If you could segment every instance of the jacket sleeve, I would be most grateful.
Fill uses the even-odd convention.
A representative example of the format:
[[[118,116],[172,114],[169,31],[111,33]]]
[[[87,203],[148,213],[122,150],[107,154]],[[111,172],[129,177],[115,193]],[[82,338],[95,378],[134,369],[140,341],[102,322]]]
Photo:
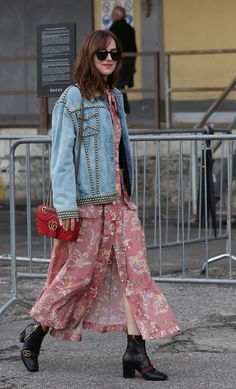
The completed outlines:
[[[51,176],[53,196],[53,204],[57,211],[58,217],[61,219],[74,218],[78,218],[78,212],[76,200],[76,184],[74,160],[74,151],[75,133],[72,120],[64,102],[59,101],[55,105],[52,115],[52,144],[51,167]]]

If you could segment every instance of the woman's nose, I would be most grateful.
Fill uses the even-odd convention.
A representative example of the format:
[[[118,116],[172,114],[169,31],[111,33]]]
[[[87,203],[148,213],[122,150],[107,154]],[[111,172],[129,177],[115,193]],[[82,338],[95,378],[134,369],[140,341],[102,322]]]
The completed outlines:
[[[112,60],[111,53],[109,52],[106,59],[111,60]]]

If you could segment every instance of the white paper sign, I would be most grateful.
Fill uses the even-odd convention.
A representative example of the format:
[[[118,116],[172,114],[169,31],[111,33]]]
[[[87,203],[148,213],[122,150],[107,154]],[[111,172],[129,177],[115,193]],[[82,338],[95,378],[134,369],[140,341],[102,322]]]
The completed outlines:
[[[134,1],[132,0],[105,0],[101,1],[101,28],[106,30],[109,29],[112,23],[111,16],[112,10],[114,7],[118,5],[124,7],[126,11],[126,20],[129,24],[133,26],[134,22]]]

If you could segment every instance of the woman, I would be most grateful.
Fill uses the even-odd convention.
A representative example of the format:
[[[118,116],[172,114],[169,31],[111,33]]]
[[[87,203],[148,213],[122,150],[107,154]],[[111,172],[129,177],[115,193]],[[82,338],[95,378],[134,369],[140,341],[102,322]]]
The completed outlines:
[[[20,339],[24,344],[21,352],[22,360],[29,371],[38,371],[38,355],[43,338],[50,328],[50,334],[55,337],[68,340],[81,340],[82,328],[103,332],[120,330],[128,333],[128,341],[127,348],[123,357],[123,377],[133,378],[137,369],[146,380],[166,380],[167,375],[157,370],[150,362],[145,349],[145,339],[156,339],[177,332],[179,327],[174,315],[161,291],[151,278],[146,259],[146,251],[144,234],[139,221],[135,204],[131,201],[132,179],[131,158],[122,95],[115,87],[121,63],[121,54],[120,43],[112,33],[103,30],[91,33],[82,45],[75,67],[75,75],[76,85],[68,88],[60,97],[54,108],[52,125],[53,131],[51,170],[54,203],[62,226],[66,230],[74,228],[75,221],[79,216],[82,220],[78,240],[71,242],[55,241],[46,284],[36,301],[30,313],[35,322],[28,325],[20,335]]]

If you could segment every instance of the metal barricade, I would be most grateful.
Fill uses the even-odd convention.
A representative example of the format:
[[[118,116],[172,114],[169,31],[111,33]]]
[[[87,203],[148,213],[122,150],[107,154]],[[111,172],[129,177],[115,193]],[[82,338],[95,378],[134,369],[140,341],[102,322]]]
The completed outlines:
[[[177,282],[224,283],[234,284],[236,282],[233,278],[233,264],[236,258],[232,254],[232,230],[231,226],[232,206],[232,178],[233,174],[232,167],[235,136],[223,134],[217,135],[167,135],[159,136],[151,135],[135,136],[131,137],[136,178],[135,198],[146,234],[148,248],[153,249],[157,248],[156,257],[159,262],[155,269],[156,275],[154,279],[160,281]],[[197,143],[198,157],[197,178],[198,184],[198,216],[193,219],[192,204],[192,160],[191,146],[193,141]],[[216,141],[222,141],[221,146],[216,155],[211,174],[215,179],[215,195],[211,201],[215,201],[215,215],[208,215],[212,204],[209,199],[208,173],[207,169],[209,154]],[[224,258],[228,259],[227,272],[225,265],[222,274],[214,278],[213,270],[209,271],[209,264]],[[223,244],[226,248],[222,255],[218,255]],[[171,266],[170,255],[176,266]],[[195,264],[191,258],[199,257]],[[199,268],[202,268],[202,274],[199,276]],[[195,268],[195,272],[191,271],[191,267]]]
[[[22,140],[26,140],[40,139],[43,141],[50,139],[50,137],[46,136],[37,136],[10,135],[0,135],[0,194],[1,192],[0,201],[0,205],[1,209],[8,209],[10,205],[10,154],[12,145],[17,141]],[[28,180],[27,171],[29,170],[26,165],[28,163],[29,165],[29,155],[26,159],[26,153],[23,146],[17,148],[15,158],[15,162],[17,159],[17,173],[20,171],[20,174],[18,174],[18,178],[17,187],[21,186],[21,191],[23,192],[20,199],[20,203],[23,207],[25,203],[25,193],[23,184],[18,181],[23,181],[28,184]],[[0,260],[10,259],[10,230],[9,232],[9,244],[4,243],[4,250],[0,245]],[[45,182],[45,174],[48,174],[48,172],[45,173],[45,167],[43,163],[42,168],[42,174],[44,174],[44,177],[42,177],[43,189]],[[44,159],[44,154],[43,151],[34,156],[34,159]],[[6,223],[6,229],[10,224],[10,217],[9,219],[9,223]],[[1,235],[0,237],[0,243],[2,240]],[[44,190],[42,190],[44,197]]]
[[[33,256],[32,245],[32,230],[34,230],[34,226],[32,226],[32,208],[35,204],[31,200],[31,189],[32,175],[34,180],[40,188],[40,202],[45,200],[47,188],[46,188],[49,176],[49,167],[50,149],[46,146],[51,144],[51,140],[49,136],[37,136],[33,137],[25,136],[23,139],[15,136],[10,137],[6,136],[1,136],[0,141],[10,142],[9,167],[8,166],[10,182],[9,190],[10,212],[9,225],[10,223],[10,254],[0,253],[0,261],[10,261],[11,265],[10,298],[0,309],[0,315],[4,313],[11,305],[16,303],[29,308],[30,303],[25,300],[18,297],[19,292],[17,286],[17,280],[21,277],[33,277],[33,264],[39,263],[47,265],[49,261],[47,258],[50,254],[51,244],[44,239],[39,241],[41,247],[40,252],[42,255],[38,258]],[[23,224],[20,228],[22,229],[26,228],[25,244],[18,251],[16,243],[16,194],[19,190],[19,186],[21,191],[25,187],[24,198],[21,198],[21,203],[24,204],[24,210],[26,217]],[[39,153],[34,151],[34,161],[30,159],[30,147],[31,143],[34,147],[38,144],[43,145]],[[41,161],[41,174],[33,175],[31,170],[35,170],[36,160]],[[28,266],[26,274],[18,271],[19,264]],[[38,272],[36,277],[45,277],[45,273],[40,275]],[[44,163],[47,158],[48,164]],[[21,184],[24,180],[24,185]],[[16,160],[18,165],[16,167]]]
[[[223,134],[213,135],[172,135],[130,135],[135,180],[134,191],[134,199],[138,207],[138,211],[144,228],[149,251],[155,259],[153,265],[154,280],[166,282],[236,284],[235,273],[235,258],[232,254],[233,249],[231,220],[232,210],[232,188],[234,143],[236,136]],[[21,278],[45,278],[46,268],[50,256],[51,242],[32,233],[36,210],[36,203],[42,203],[45,199],[48,185],[51,137],[30,137],[16,141],[11,147],[10,156],[10,200],[11,276],[11,297],[0,309],[0,316],[11,304],[16,303],[26,306],[30,305],[26,300],[18,297],[17,281]],[[25,170],[26,238],[25,253],[18,250],[16,237],[16,171],[16,152],[20,147],[24,147]],[[207,163],[208,153],[214,141],[222,141],[213,166],[213,172],[216,176],[217,185],[215,219],[213,227],[213,216],[209,214]],[[197,219],[192,220],[192,191],[191,184],[192,180],[191,145],[192,141],[199,142],[201,151],[198,156],[198,199],[199,213]],[[41,147],[40,169],[36,164],[30,150],[35,150],[36,145]],[[228,263],[220,262],[220,273],[215,276],[215,267],[210,267],[208,262],[217,261],[226,256]],[[31,192],[35,185],[40,191],[40,198],[33,202]],[[203,272],[199,274],[201,269],[204,264]],[[222,246],[226,247],[222,254]]]

